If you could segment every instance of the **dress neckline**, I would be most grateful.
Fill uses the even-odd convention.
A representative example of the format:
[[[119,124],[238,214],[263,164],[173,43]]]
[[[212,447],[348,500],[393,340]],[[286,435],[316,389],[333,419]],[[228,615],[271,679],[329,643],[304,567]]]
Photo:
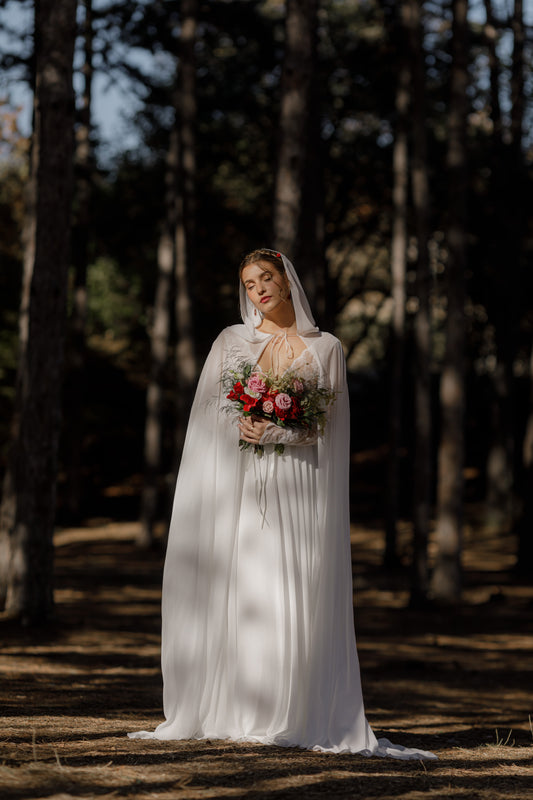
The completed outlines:
[[[310,354],[312,360],[315,361],[314,357],[310,348],[306,345],[303,351],[295,358],[293,362],[289,365],[278,375],[273,377],[277,380],[283,378],[285,374],[294,369],[295,367],[301,359],[308,354]],[[256,367],[260,372],[264,373],[264,370],[260,366],[258,362],[256,362]],[[261,351],[260,358],[263,353],[263,351]]]

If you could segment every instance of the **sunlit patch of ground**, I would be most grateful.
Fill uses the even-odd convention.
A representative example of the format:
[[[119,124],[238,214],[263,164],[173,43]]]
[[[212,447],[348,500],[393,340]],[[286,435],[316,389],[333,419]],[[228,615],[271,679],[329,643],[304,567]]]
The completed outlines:
[[[515,544],[513,538],[470,528],[467,535],[465,605],[454,611],[407,609],[407,573],[385,574],[380,567],[383,537],[379,528],[354,527],[352,536],[356,597],[356,625],[368,716],[376,732],[402,744],[436,751],[439,762],[405,762],[213,741],[171,742],[127,739],[127,731],[153,728],[161,719],[161,682],[159,670],[159,591],[162,562],[160,553],[141,553],[134,548],[135,525],[96,521],[90,526],[57,532],[57,622],[47,630],[21,633],[8,621],[0,621],[0,703],[3,718],[0,734],[0,800],[43,798],[66,800],[73,798],[270,798],[390,798],[443,800],[452,796],[469,800],[526,800],[533,795],[533,586],[520,582],[512,572]],[[408,529],[402,529],[400,548],[408,548]]]

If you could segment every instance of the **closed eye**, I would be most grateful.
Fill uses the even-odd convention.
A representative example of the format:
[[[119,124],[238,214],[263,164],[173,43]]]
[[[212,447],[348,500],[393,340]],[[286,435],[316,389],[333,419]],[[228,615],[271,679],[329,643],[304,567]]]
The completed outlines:
[[[264,282],[271,281],[273,276],[270,272],[265,271],[260,277],[260,280]],[[246,290],[250,290],[254,288],[255,286],[255,281],[249,281],[244,284]]]

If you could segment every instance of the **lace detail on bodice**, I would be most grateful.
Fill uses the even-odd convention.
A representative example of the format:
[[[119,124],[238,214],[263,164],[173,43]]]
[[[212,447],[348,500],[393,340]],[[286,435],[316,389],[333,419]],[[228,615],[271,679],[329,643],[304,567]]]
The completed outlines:
[[[294,361],[283,370],[278,377],[281,378],[289,372],[294,372],[304,383],[308,383],[316,385],[318,381],[319,372],[318,365],[312,353],[309,348],[305,348],[294,360]],[[257,363],[255,369],[260,372],[264,371]]]
[[[299,378],[305,383],[312,383],[316,384],[318,380],[318,376],[319,372],[317,363],[309,348],[305,348],[300,355],[295,358],[291,365],[286,368],[282,374],[284,374],[290,371],[297,373]]]

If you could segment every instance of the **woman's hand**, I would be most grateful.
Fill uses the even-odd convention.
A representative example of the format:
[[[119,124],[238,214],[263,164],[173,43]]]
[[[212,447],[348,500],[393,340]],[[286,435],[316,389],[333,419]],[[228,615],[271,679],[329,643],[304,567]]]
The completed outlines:
[[[255,445],[259,443],[262,436],[266,428],[270,423],[268,420],[251,417],[242,417],[239,422],[240,438],[245,441]]]

